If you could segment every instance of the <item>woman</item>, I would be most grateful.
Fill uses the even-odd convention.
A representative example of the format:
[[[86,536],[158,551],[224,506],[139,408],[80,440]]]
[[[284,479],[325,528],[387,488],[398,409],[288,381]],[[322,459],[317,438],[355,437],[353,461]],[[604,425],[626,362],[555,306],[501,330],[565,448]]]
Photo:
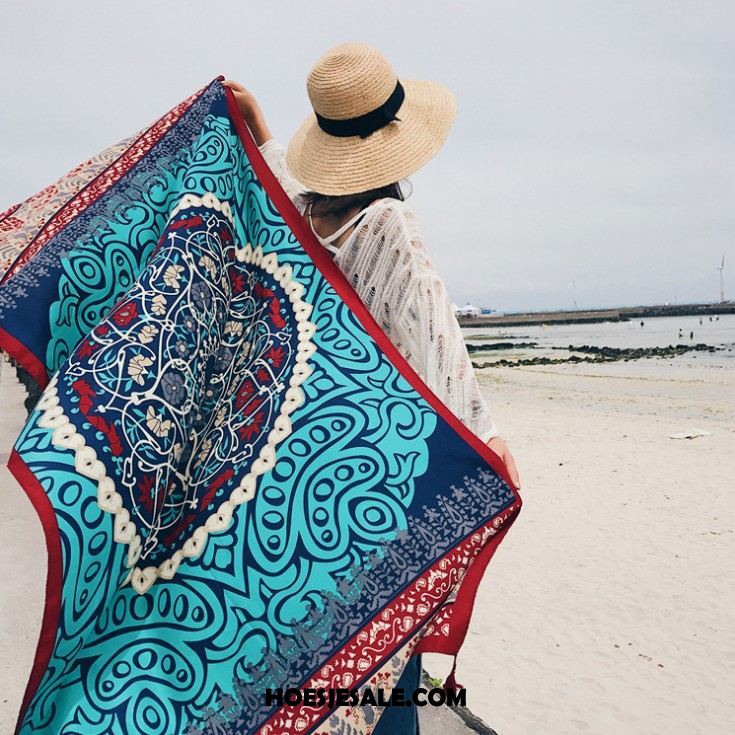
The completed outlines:
[[[237,82],[227,81],[256,142],[287,193],[309,224],[318,240],[330,253],[384,331],[425,382],[450,410],[502,458],[515,485],[519,478],[512,455],[497,430],[480,391],[447,291],[425,248],[415,215],[405,203],[399,182],[416,171],[440,149],[450,129],[456,111],[453,95],[437,82],[399,80],[389,63],[378,50],[365,44],[345,44],[329,50],[309,72],[307,89],[314,111],[301,126],[286,149],[273,138],[255,97]],[[416,707],[385,709],[374,734],[419,732]],[[420,685],[421,655],[412,656],[397,685],[408,694]]]

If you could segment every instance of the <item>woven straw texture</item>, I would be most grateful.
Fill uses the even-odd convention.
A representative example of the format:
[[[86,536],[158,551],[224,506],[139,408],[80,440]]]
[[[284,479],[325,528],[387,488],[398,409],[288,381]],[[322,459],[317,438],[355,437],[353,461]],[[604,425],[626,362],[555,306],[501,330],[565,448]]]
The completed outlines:
[[[361,192],[399,181],[411,175],[435,155],[444,143],[456,114],[456,104],[453,94],[440,82],[400,79],[405,91],[405,98],[397,114],[399,121],[394,121],[365,138],[332,136],[322,131],[313,113],[304,121],[290,142],[287,154],[287,163],[293,174],[309,189],[327,195],[341,195]],[[341,120],[353,118],[370,112],[384,103],[394,89],[398,78],[390,64],[377,49],[365,44],[344,44],[328,51],[316,64],[307,77],[307,91],[314,110],[324,117]]]

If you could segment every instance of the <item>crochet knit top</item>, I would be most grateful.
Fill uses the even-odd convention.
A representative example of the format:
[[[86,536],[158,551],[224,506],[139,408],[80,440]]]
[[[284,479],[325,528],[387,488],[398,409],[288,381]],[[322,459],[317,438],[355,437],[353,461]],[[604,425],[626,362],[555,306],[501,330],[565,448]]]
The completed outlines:
[[[392,198],[383,198],[367,206],[350,236],[334,252],[334,260],[386,335],[427,385],[468,428],[485,442],[499,434],[478,384],[457,319],[443,281],[437,272],[424,244],[415,214],[405,202]],[[284,146],[273,138],[260,145],[260,150],[282,186],[301,214],[305,214],[304,187],[292,176],[286,164]]]

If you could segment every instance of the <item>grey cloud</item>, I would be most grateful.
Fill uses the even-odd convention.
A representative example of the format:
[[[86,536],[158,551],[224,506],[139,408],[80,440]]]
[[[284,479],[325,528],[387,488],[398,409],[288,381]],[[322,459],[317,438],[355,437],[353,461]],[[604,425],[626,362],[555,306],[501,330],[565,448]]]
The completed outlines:
[[[574,298],[582,306],[717,298],[716,266],[725,251],[730,264],[730,295],[735,291],[735,4],[727,0],[712,2],[661,0],[591,2],[566,0],[446,3],[433,0],[421,3],[276,2],[272,3],[164,1],[111,4],[71,0],[62,4],[6,2],[0,47],[3,100],[0,122],[0,209],[35,192],[91,154],[137,130],[220,72],[239,80],[256,91],[278,138],[286,141],[309,110],[303,81],[311,64],[327,47],[345,40],[364,40],[382,47],[402,76],[440,79],[454,89],[459,105],[457,124],[441,154],[413,177],[415,205],[427,243],[454,299],[505,309],[569,306]]]

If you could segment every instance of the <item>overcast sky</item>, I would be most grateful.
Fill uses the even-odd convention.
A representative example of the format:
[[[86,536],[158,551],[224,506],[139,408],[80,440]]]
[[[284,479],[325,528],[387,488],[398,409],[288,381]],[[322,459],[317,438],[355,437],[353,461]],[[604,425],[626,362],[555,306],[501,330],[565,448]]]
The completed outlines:
[[[454,300],[502,309],[588,306],[718,299],[717,266],[725,252],[729,297],[735,296],[735,2],[731,0],[516,0],[449,3],[443,1],[273,2],[162,0],[27,2],[4,1],[0,31],[0,210],[32,194],[92,154],[139,129],[220,73],[240,81],[257,93],[275,135],[285,143],[309,110],[304,77],[323,51],[345,40],[375,43],[391,59],[400,77],[438,79],[456,92],[458,118],[443,151],[413,178],[413,201],[428,246]]]

